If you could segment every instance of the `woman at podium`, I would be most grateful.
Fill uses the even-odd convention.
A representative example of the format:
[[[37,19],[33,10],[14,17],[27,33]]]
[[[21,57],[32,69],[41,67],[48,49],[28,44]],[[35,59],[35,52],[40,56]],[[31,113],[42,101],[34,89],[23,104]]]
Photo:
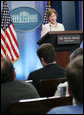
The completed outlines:
[[[52,8],[49,8],[47,12],[46,17],[48,19],[49,23],[42,26],[41,37],[43,37],[47,32],[52,31],[64,31],[65,29],[63,24],[57,22],[57,20],[58,14],[56,10]]]

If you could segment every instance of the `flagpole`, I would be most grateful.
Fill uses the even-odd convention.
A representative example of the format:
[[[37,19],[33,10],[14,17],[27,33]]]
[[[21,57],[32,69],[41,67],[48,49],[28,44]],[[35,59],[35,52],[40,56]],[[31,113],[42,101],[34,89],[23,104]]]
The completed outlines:
[[[48,1],[49,9],[50,7],[50,1]]]
[[[12,21],[9,9],[7,3],[8,2],[4,0],[3,3],[3,7],[1,15],[2,20],[1,21],[1,30],[2,28],[1,35],[1,47],[2,45],[1,50],[1,56],[4,57],[8,57],[12,62],[18,59],[16,58],[19,58],[19,49],[17,41],[17,38],[15,30],[14,25]]]
[[[5,33],[5,45],[6,47],[6,13],[5,2],[7,1],[4,1],[4,12],[5,10],[4,15],[4,21]],[[6,54],[6,58],[7,56],[7,52],[5,47]]]

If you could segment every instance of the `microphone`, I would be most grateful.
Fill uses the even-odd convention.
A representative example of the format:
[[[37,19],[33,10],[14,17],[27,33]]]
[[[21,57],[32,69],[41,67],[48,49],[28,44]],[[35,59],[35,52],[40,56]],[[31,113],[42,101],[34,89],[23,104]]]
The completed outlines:
[[[50,26],[50,32],[51,30],[51,24]]]

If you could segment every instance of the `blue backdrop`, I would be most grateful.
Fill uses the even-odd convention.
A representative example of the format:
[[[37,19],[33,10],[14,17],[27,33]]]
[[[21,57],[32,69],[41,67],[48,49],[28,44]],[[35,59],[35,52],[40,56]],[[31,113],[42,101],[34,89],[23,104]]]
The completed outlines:
[[[42,67],[41,63],[40,62],[40,61],[37,56],[36,51],[39,46],[38,47],[37,42],[40,38],[41,32],[41,25],[36,29],[32,30],[23,32],[21,31],[16,31],[17,36],[17,40],[19,47],[20,54],[20,58],[16,63],[15,61],[14,66],[16,74],[16,79],[25,80],[27,79],[30,72],[37,69]],[[20,1],[22,2],[18,1],[7,1],[10,12],[12,12],[10,11],[16,8],[24,6],[29,7],[31,7],[38,10],[41,14],[42,16],[44,15],[45,7],[47,3],[47,1]],[[1,0],[1,10],[3,6],[3,3]]]
[[[20,58],[14,65],[17,75],[17,79],[21,79],[25,80],[27,79],[30,72],[39,68],[42,67],[42,66],[37,56],[36,51],[38,47],[37,42],[40,38],[41,30],[41,24],[40,27],[39,27],[35,30],[28,31],[26,32],[19,32],[17,31],[18,42],[20,51]],[[22,0],[20,4],[18,2],[16,0],[15,4],[16,6],[16,1],[17,3],[17,5],[19,4],[17,7],[22,6],[23,6],[23,4],[26,6],[34,8],[38,10],[41,14],[42,15],[43,15],[45,8],[46,3],[45,1],[41,1],[37,2],[38,1],[27,2],[27,1],[22,3]],[[13,6],[14,6],[14,2],[12,1]]]

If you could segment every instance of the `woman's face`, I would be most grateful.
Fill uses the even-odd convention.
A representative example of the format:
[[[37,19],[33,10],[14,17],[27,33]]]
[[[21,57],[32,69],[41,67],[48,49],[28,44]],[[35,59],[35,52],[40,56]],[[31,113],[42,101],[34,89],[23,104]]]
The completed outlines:
[[[49,22],[53,24],[57,24],[56,23],[57,18],[55,13],[52,13],[49,17]]]

